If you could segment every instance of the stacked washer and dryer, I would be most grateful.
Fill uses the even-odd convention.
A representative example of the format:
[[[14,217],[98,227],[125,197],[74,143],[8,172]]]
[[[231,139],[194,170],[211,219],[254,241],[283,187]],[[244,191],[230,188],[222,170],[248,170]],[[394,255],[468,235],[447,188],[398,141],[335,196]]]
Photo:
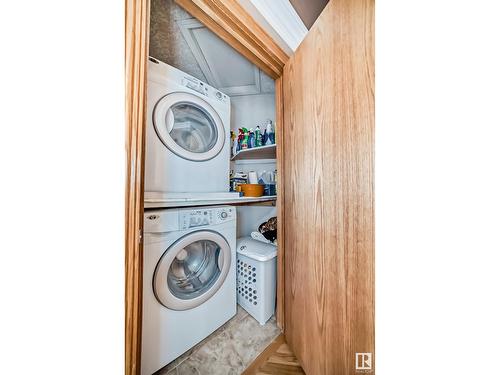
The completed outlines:
[[[144,228],[143,312],[141,374],[148,375],[163,367],[206,337],[236,314],[236,208],[228,206],[177,208],[157,208],[145,211]],[[230,99],[225,94],[193,77],[150,57],[148,64],[148,93],[145,182],[145,200],[150,208],[155,202],[178,206],[186,205],[189,200],[216,199],[227,195],[228,185],[230,150]]]

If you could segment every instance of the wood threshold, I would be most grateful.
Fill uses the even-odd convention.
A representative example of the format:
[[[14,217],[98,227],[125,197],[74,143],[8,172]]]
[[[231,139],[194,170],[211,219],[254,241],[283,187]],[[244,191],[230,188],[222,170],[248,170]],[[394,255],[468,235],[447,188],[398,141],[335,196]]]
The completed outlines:
[[[306,375],[297,359],[286,343],[284,335],[282,334],[275,339],[252,363],[241,375],[290,375],[294,374],[299,375]]]
[[[261,365],[265,363],[265,362],[272,354],[276,352],[279,347],[285,342],[285,338],[283,334],[281,334],[263,351],[241,375],[255,375]]]

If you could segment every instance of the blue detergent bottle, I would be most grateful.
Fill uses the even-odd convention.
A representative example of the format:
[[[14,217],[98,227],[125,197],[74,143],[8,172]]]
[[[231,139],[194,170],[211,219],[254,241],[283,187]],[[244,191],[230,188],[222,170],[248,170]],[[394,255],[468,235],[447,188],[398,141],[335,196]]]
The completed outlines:
[[[249,148],[254,148],[255,146],[255,136],[253,130],[253,128],[250,128],[249,132],[248,147]]]

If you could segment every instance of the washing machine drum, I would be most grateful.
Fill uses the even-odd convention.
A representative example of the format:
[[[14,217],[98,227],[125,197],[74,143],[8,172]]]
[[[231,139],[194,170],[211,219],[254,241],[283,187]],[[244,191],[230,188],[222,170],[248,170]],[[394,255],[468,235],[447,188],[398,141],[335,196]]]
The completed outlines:
[[[166,307],[173,310],[186,310],[201,305],[215,294],[223,284],[228,274],[231,262],[231,254],[230,247],[224,237],[213,231],[197,231],[182,237],[164,252],[155,270],[153,281],[154,292],[159,302]]]
[[[222,150],[225,140],[225,133],[223,124],[217,113],[212,106],[202,99],[194,95],[187,93],[172,93],[161,98],[157,103],[153,112],[153,123],[156,133],[163,144],[171,151],[180,157],[188,160],[197,161],[203,161],[211,159],[217,155]]]

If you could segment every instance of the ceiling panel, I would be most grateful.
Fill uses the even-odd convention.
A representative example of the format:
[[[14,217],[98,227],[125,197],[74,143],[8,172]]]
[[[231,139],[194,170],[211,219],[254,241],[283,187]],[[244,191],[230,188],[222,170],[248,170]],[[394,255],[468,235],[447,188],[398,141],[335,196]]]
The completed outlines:
[[[251,85],[255,84],[255,77],[259,70],[251,63],[236,51],[231,48],[227,48],[226,44],[212,32],[203,26],[202,28],[194,29],[192,33],[204,57],[216,80],[217,85],[221,87]]]
[[[217,88],[231,96],[256,94],[274,92],[274,81],[262,72],[254,65],[243,56],[221,39],[195,19],[182,19],[177,22],[184,38],[191,51],[199,65],[209,84]]]

